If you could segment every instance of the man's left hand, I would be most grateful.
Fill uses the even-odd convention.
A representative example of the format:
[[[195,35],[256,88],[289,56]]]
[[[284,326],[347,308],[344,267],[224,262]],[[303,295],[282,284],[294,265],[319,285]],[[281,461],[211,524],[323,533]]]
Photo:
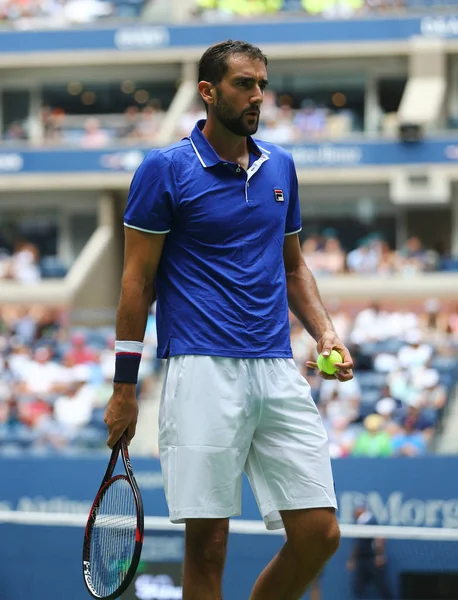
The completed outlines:
[[[333,330],[324,333],[317,344],[317,352],[325,356],[329,356],[332,350],[336,350],[342,357],[342,362],[334,364],[337,370],[333,375],[329,375],[318,370],[317,362],[307,361],[307,367],[317,369],[321,377],[332,380],[337,379],[342,382],[348,381],[353,378],[353,361],[349,351]]]

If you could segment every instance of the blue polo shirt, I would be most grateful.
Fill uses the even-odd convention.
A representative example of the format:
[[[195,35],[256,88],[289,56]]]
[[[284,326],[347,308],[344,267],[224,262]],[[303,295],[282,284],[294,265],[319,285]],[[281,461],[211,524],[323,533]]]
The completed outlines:
[[[201,132],[205,121],[199,121],[189,138],[169,147],[151,151],[135,173],[131,186],[125,217],[125,226],[152,233],[167,233],[156,279],[158,351],[159,357],[189,354],[252,358],[275,357],[291,357],[286,281],[283,259],[283,236],[300,232],[301,225],[297,178],[292,156],[280,147],[248,138],[250,165],[247,172],[234,163],[221,160]]]

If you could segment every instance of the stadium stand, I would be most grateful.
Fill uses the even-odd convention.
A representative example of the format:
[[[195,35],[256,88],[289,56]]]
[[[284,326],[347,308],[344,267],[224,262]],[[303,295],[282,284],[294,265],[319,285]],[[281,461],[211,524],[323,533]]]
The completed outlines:
[[[305,370],[305,362],[315,358],[314,342],[291,316],[292,345],[296,363],[312,385],[315,398],[329,433],[333,457],[356,456],[391,456],[424,454],[433,448],[435,432],[440,430],[442,416],[458,380],[458,348],[457,313],[452,310],[444,314],[437,302],[430,299],[423,314],[383,310],[376,304],[359,312],[340,310],[333,315],[339,333],[349,346],[356,361],[357,377],[346,384],[322,380]],[[10,306],[1,308],[0,317],[0,351],[1,407],[0,449],[7,454],[16,449],[31,452],[81,452],[104,447],[106,430],[103,421],[104,407],[110,395],[114,364],[113,350],[114,332],[112,328],[70,328],[65,311],[37,306],[28,308]],[[155,318],[152,310],[147,327],[146,344],[138,390],[141,399],[154,392],[161,370],[161,361],[155,360]]]
[[[352,528],[354,508],[364,502],[386,530],[387,574],[403,600],[449,600],[458,596],[456,579],[458,492],[453,476],[458,450],[458,283],[458,78],[456,0],[0,0],[0,474],[4,483],[0,497],[0,524],[6,542],[0,563],[0,596],[13,600],[33,596],[37,600],[83,599],[79,549],[90,500],[106,465],[104,409],[111,392],[115,311],[122,266],[122,216],[133,173],[150,149],[182,139],[206,113],[196,97],[196,63],[205,46],[229,36],[257,42],[269,55],[269,82],[257,136],[282,145],[294,156],[298,174],[303,222],[300,242],[337,330],[355,357],[356,379],[346,384],[322,380],[306,369],[306,361],[315,357],[315,343],[291,315],[291,342],[296,363],[311,385],[313,396],[328,431],[344,537],[341,548],[316,585],[322,600],[353,600],[346,565],[352,541],[363,533]],[[156,359],[155,315],[151,309],[138,389],[141,418],[130,450],[151,526],[137,580],[125,600],[154,600],[155,591],[179,597],[183,539],[168,523],[157,456],[156,426],[163,364]],[[282,537],[265,535],[262,522],[241,520],[231,537],[224,597],[247,598],[256,574],[278,548]],[[243,520],[260,518],[252,497],[243,490]],[[55,568],[49,569],[49,548],[54,547]]]
[[[114,328],[101,328],[81,327],[76,329],[69,326],[67,312],[57,308],[3,306],[0,311],[0,404],[1,408],[0,443],[1,451],[8,453],[18,450],[40,453],[52,452],[73,453],[105,448],[106,429],[103,419],[104,408],[111,394],[114,369]],[[138,390],[139,398],[147,397],[160,371],[160,365],[155,358],[155,318],[152,310],[148,323],[145,341],[145,353],[139,379]]]

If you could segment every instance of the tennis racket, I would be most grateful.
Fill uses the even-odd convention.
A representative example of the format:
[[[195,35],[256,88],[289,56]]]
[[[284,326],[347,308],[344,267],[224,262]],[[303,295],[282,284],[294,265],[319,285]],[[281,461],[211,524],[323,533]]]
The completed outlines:
[[[82,562],[84,581],[89,592],[93,597],[111,600],[118,598],[129,586],[136,572],[140,558],[144,534],[144,515],[142,498],[134,476],[129,456],[125,433],[114,447],[102,482],[91,509],[85,531]],[[121,453],[126,474],[112,476],[120,453]]]

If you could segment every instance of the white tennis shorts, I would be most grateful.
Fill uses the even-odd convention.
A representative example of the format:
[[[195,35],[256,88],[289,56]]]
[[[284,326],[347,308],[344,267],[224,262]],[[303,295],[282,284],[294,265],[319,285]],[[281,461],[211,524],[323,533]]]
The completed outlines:
[[[284,527],[279,511],[324,507],[337,507],[326,433],[306,380],[301,376],[292,359],[240,359],[190,355],[168,358],[159,414],[159,450],[165,490],[171,521],[178,524],[189,518],[225,518],[241,514],[241,483],[243,470],[247,475],[267,529],[278,529]]]

